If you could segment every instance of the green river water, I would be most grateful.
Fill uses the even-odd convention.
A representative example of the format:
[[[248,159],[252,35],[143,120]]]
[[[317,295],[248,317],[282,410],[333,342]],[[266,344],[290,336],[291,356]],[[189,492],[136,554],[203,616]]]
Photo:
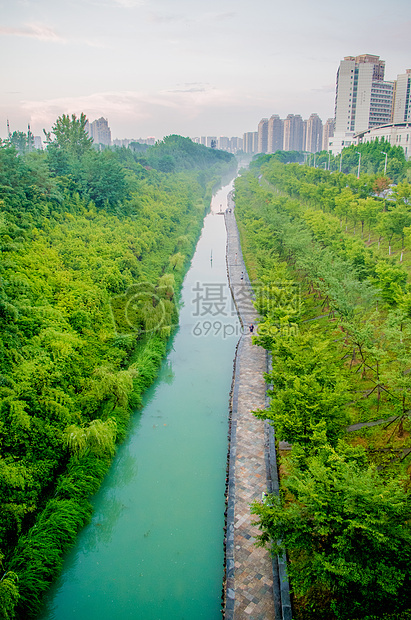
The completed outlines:
[[[211,213],[205,218],[203,231],[184,283],[179,325],[156,382],[146,393],[143,409],[134,415],[128,438],[119,448],[111,469],[100,490],[93,499],[94,512],[91,523],[80,533],[76,547],[66,556],[62,575],[50,591],[40,620],[121,620],[130,618],[144,620],[220,620],[222,603],[225,473],[228,443],[228,405],[235,349],[240,333],[240,327],[232,307],[226,276],[226,234],[223,216],[217,214],[222,204],[225,209],[229,184],[213,197]]]

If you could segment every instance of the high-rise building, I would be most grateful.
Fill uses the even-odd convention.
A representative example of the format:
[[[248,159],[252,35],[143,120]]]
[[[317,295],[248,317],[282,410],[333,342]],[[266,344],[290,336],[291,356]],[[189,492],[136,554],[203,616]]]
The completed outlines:
[[[129,144],[132,140],[130,139],[113,139],[112,141],[112,145],[118,147],[125,147],[127,148]]]
[[[317,114],[313,112],[307,121],[306,128],[306,137],[305,150],[309,152],[314,153],[318,152],[322,150],[322,145],[323,125],[321,120]]]
[[[218,140],[218,148],[221,150],[229,151],[231,148],[230,140],[228,137],[224,136],[220,136]]]
[[[405,74],[399,74],[395,84],[395,88],[393,110],[393,123],[410,122],[411,120],[411,69],[407,69]]]
[[[293,114],[289,114],[284,121],[284,133],[283,146],[283,150],[287,151],[292,150],[291,146],[292,136],[292,121],[294,116]]]
[[[230,144],[232,153],[236,153],[238,151],[243,149],[243,139],[238,137],[231,137]]]
[[[253,144],[253,153],[258,153],[258,131],[254,132],[252,132]]]
[[[289,114],[284,121],[284,133],[283,150],[288,151],[302,151],[304,142],[304,123],[302,117],[298,115]]]
[[[284,122],[280,119],[279,115],[272,115],[268,121],[268,130],[267,153],[274,153],[278,150],[283,150]]]
[[[108,146],[112,145],[111,144],[111,131],[108,124],[108,120],[102,117],[90,123],[87,121],[85,128],[88,133],[93,140],[95,144],[100,144]]]
[[[341,62],[337,73],[335,107],[335,134],[340,133],[352,132],[356,133],[376,126],[390,122],[393,96],[393,82],[384,81],[385,62],[378,56],[364,54],[356,57],[348,56]]]
[[[334,134],[334,119],[332,118],[328,118],[323,127],[323,133],[322,150],[328,151],[329,149],[329,138],[331,138]]]
[[[268,118],[262,118],[258,125],[258,138],[257,153],[267,153],[268,137]]]
[[[394,84],[393,82],[384,81],[385,63],[379,56],[365,54],[354,57],[348,55],[340,64],[337,74],[336,86],[334,135],[329,139],[329,147],[333,154],[338,154],[344,147],[354,143],[354,135],[372,128],[391,122]]]
[[[306,142],[307,140],[307,128],[308,122],[307,120],[303,120],[303,127],[302,132],[303,130],[303,135],[302,150],[305,151],[307,150]]]
[[[243,149],[245,153],[249,153],[250,154],[258,152],[258,132],[246,132],[243,136]]]
[[[243,135],[243,149],[245,153],[253,153],[252,148],[250,148],[250,142],[252,147],[252,140],[251,135],[252,137],[252,132],[245,132]]]

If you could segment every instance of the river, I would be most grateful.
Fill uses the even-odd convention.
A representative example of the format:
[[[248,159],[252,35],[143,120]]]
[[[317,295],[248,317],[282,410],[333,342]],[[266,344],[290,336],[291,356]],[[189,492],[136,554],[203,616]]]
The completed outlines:
[[[121,620],[130,618],[144,620],[212,620],[221,618],[221,600],[224,564],[223,545],[225,473],[228,443],[228,406],[235,350],[240,333],[240,327],[233,308],[227,281],[225,252],[226,238],[224,219],[218,212],[226,207],[226,195],[232,188],[232,183],[215,193],[189,270],[184,281],[179,324],[155,384],[146,392],[143,408],[134,414],[127,439],[119,448],[109,473],[92,501],[94,511],[91,523],[80,532],[76,546],[66,557],[62,574],[50,591],[38,620]]]

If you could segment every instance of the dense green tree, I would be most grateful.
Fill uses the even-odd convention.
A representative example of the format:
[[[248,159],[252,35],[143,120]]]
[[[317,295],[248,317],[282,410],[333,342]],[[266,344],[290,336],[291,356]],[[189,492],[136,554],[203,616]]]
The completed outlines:
[[[86,427],[80,427],[71,425],[65,429],[64,440],[66,445],[72,453],[79,457],[81,457],[90,452],[96,456],[113,455],[115,448],[115,443],[117,431],[117,426],[114,418],[110,418],[104,422],[98,419],[94,420]]]
[[[8,572],[4,573],[0,581],[0,608],[2,611],[2,617],[6,620],[15,620],[15,609],[19,599],[18,582],[18,578],[17,574],[9,570]]]
[[[75,114],[69,115],[64,114],[56,120],[52,128],[51,132],[44,131],[46,137],[49,151],[59,150],[77,158],[81,157],[87,152],[92,149],[93,140],[88,135],[85,129],[87,121],[88,120],[82,112],[79,118]]]
[[[399,205],[393,209],[380,213],[378,219],[379,229],[381,230],[382,234],[386,236],[388,241],[388,254],[391,255],[391,244],[394,236],[397,236],[401,238],[402,248],[404,247],[404,228],[410,226],[411,222],[411,211],[409,211],[405,205]]]
[[[258,412],[258,417],[271,420],[275,426],[277,435],[280,439],[306,446],[310,444],[312,434],[319,425],[324,426],[328,441],[334,443],[343,432],[346,416],[344,405],[347,401],[347,385],[338,366],[334,364],[329,342],[319,340],[316,332],[292,333],[288,336],[280,332],[272,347],[272,369],[267,376],[273,387],[269,390],[270,402],[268,409]]]
[[[407,234],[407,186],[400,188],[401,195],[385,203],[373,197],[373,176],[334,174],[292,164],[283,166],[269,157],[236,180],[236,211],[247,258],[258,280],[256,307],[263,315],[254,342],[270,350],[273,368],[266,376],[271,385],[269,406],[255,415],[273,423],[277,439],[292,442],[291,452],[279,453],[281,495],[253,504],[262,533],[259,541],[279,552],[287,550],[296,617],[301,619],[350,620],[354,618],[402,617],[411,606],[409,591],[410,570],[409,485],[397,472],[405,471],[408,452],[410,342],[409,321],[411,303],[407,272],[395,257],[385,257],[375,242],[364,243],[358,234],[354,238],[352,224],[368,225],[369,239],[375,235],[377,218],[388,222],[393,241]],[[279,282],[290,288],[301,287],[305,311],[294,316],[285,302],[272,309],[270,295],[278,298]],[[389,424],[346,433],[346,425],[354,422],[393,416]],[[381,162],[380,146],[365,147]],[[310,327],[316,323],[328,333],[327,338]],[[337,190],[327,196],[321,185]],[[341,230],[344,216],[347,224],[347,233]],[[349,446],[364,443],[368,450]],[[377,462],[381,472],[368,465]]]
[[[409,522],[411,499],[398,481],[380,478],[374,468],[364,468],[361,460],[339,453],[325,443],[316,456],[308,456],[303,470],[296,463],[287,478],[287,498],[270,497],[263,503],[253,503],[253,513],[259,516],[258,524],[262,532],[259,537],[260,544],[287,550],[291,560],[288,566],[293,592],[306,598],[306,606],[311,609],[311,617],[347,619],[360,618],[407,609],[410,604],[410,590],[411,532]]]
[[[388,177],[384,176],[378,176],[375,180],[373,184],[373,188],[374,192],[378,195],[380,195],[389,188],[390,184],[390,180]]]
[[[124,173],[114,154],[109,151],[98,152],[92,151],[88,151],[79,161],[79,167],[75,172],[81,192],[84,197],[93,201],[98,208],[105,206],[110,207],[116,206],[126,197],[126,186]]]
[[[9,138],[9,143],[15,147],[19,154],[25,154],[29,149],[29,141],[28,136],[24,132],[18,131],[14,131]]]
[[[58,118],[49,137],[47,151],[21,154],[7,141],[0,143],[0,321],[0,552],[4,562],[0,587],[0,616],[27,618],[38,612],[43,594],[60,569],[62,556],[90,515],[89,495],[97,490],[112,458],[116,441],[125,438],[130,412],[141,403],[142,393],[155,378],[177,315],[175,293],[181,285],[187,258],[191,255],[200,232],[209,190],[234,159],[179,138],[168,141],[169,153],[156,146],[157,157],[171,155],[184,171],[172,173],[141,167],[132,151],[95,151],[85,131],[85,116]],[[197,180],[204,173],[204,185]]]

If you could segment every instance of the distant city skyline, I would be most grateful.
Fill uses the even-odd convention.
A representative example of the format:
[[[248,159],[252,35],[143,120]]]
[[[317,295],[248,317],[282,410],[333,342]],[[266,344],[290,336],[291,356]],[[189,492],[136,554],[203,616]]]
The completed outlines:
[[[314,112],[324,121],[334,114],[335,82],[338,65],[344,56],[366,53],[378,55],[386,61],[386,79],[391,81],[411,67],[409,40],[411,5],[408,0],[392,0],[389,5],[381,0],[364,0],[346,11],[338,0],[317,0],[314,4],[299,0],[282,3],[271,0],[210,0],[206,3],[191,0],[118,0],[0,0],[1,15],[0,42],[3,57],[0,105],[0,137],[5,138],[7,117],[12,130],[25,131],[29,122],[34,134],[41,135],[44,127],[48,131],[57,117],[64,113],[85,113],[90,121],[103,117],[109,119],[113,139],[154,136],[159,139],[174,132],[189,137],[205,135],[238,136],[256,129],[260,119],[276,114],[283,118],[292,113],[306,119]]]

